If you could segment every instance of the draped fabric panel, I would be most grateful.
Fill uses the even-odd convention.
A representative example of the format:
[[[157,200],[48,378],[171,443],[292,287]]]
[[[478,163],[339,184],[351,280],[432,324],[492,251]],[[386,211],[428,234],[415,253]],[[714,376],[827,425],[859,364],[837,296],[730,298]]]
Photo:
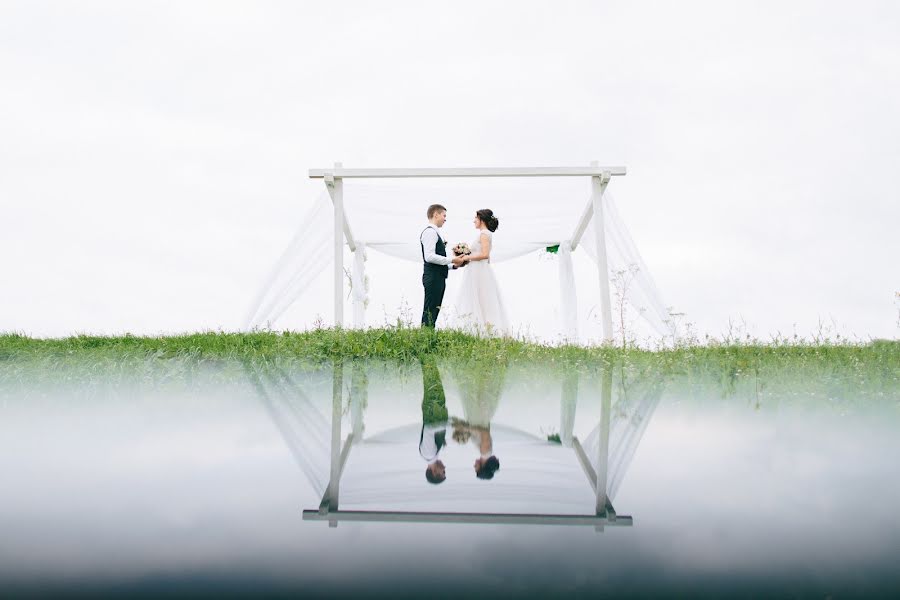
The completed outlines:
[[[577,294],[572,257],[571,242],[567,240],[562,242],[558,252],[560,295],[560,301],[563,339],[569,342],[576,343],[578,339],[577,306]]]
[[[366,252],[366,245],[363,240],[357,243],[353,256],[351,283],[351,292],[353,300],[353,308],[354,326],[362,329],[365,325],[365,308],[368,302],[368,293],[367,291],[368,283],[366,275],[365,264],[367,259]]]

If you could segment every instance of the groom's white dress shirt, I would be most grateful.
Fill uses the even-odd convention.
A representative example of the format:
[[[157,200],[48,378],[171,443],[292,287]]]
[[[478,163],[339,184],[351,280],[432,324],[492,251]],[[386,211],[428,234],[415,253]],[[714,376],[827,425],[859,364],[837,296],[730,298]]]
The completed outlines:
[[[440,237],[437,228],[433,225],[429,225],[423,232],[420,237],[423,247],[425,261],[429,263],[446,266],[452,265],[452,257],[447,257],[436,254],[435,248]]]
[[[435,441],[435,434],[446,430],[447,426],[447,422],[440,422],[423,426],[422,437],[419,448],[420,454],[430,465],[438,460],[439,449]]]

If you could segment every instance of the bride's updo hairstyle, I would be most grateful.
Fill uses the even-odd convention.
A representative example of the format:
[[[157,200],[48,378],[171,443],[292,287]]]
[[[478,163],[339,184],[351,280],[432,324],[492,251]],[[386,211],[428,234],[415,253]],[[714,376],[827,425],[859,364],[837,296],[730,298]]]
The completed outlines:
[[[499,221],[494,215],[493,211],[490,209],[481,209],[476,212],[476,216],[485,224],[489,231],[494,232],[496,231],[499,225]]]

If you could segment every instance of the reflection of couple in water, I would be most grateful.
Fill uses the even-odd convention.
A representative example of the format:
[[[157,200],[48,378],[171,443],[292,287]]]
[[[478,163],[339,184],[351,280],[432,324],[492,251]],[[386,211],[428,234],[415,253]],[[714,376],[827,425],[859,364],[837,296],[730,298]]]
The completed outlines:
[[[500,467],[499,460],[493,454],[493,441],[489,425],[498,406],[505,372],[503,368],[495,368],[491,373],[475,369],[462,369],[458,379],[466,419],[449,418],[443,384],[434,358],[429,356],[421,359],[423,379],[423,398],[422,405],[423,425],[419,448],[420,454],[428,464],[425,473],[427,482],[438,484],[446,480],[446,467],[439,457],[441,450],[445,444],[448,425],[452,428],[452,439],[461,444],[472,443],[480,454],[473,465],[477,479],[490,480]]]

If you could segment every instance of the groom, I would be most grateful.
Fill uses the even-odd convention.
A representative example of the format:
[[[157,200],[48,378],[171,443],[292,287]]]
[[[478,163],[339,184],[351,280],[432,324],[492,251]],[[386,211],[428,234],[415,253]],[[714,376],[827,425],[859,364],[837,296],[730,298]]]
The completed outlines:
[[[424,266],[423,278],[424,294],[424,304],[421,322],[423,327],[433,327],[437,319],[445,291],[449,267],[458,268],[468,262],[468,258],[464,256],[460,257],[448,258],[446,252],[446,244],[437,230],[446,223],[446,208],[439,204],[434,204],[428,207],[427,214],[429,224],[420,235],[420,242]]]
[[[422,415],[423,423],[419,443],[419,451],[421,456],[427,463],[425,474],[426,480],[433,484],[441,484],[446,478],[446,467],[439,457],[439,453],[446,443],[446,432],[448,421],[445,393],[435,358],[429,355],[420,356],[423,384]]]

